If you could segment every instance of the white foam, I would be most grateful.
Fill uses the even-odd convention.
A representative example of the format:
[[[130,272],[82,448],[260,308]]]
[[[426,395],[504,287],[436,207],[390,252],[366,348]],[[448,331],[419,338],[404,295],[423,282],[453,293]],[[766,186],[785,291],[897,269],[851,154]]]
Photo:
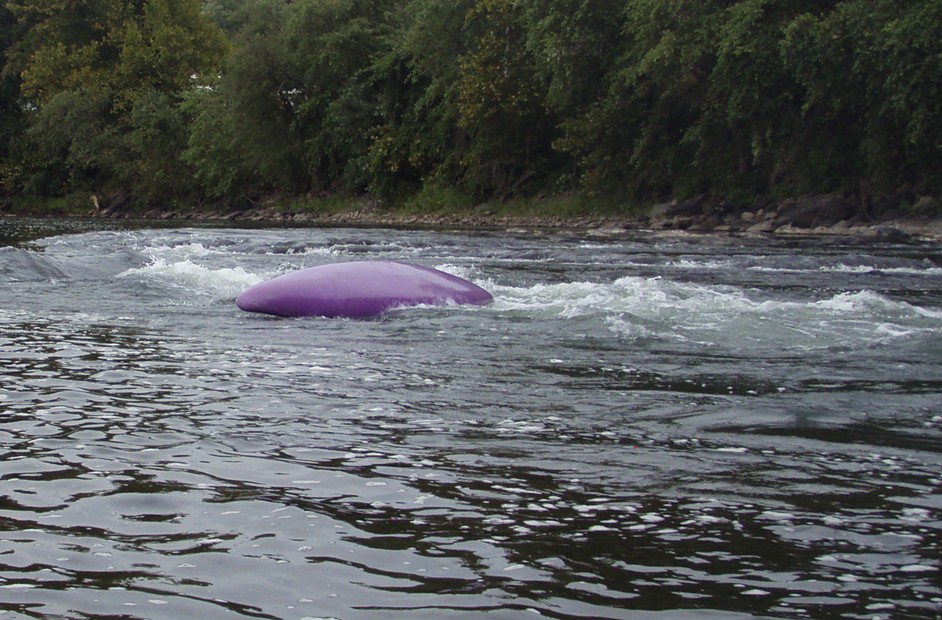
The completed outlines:
[[[885,274],[922,276],[935,276],[942,275],[942,268],[938,267],[930,266],[920,268],[916,267],[882,267],[874,265],[847,265],[839,263],[832,266],[823,266],[818,269],[823,272],[858,274],[865,274],[879,272]]]
[[[874,344],[921,333],[942,331],[942,310],[915,306],[868,290],[837,293],[821,299],[797,300],[760,299],[761,292],[734,287],[675,282],[668,279],[628,276],[609,282],[539,283],[523,287],[505,286],[490,282],[479,283],[494,295],[495,301],[491,308],[497,312],[522,313],[538,319],[600,320],[614,333],[630,339],[655,338],[671,341],[696,342],[713,345],[727,343],[742,346],[751,343],[762,343],[780,346],[815,348],[837,345],[854,346]]]
[[[753,265],[746,268],[750,271],[759,272],[791,274],[812,273],[837,273],[861,275],[876,273],[899,275],[924,276],[937,276],[942,275],[942,267],[929,266],[923,267],[883,267],[876,265],[849,265],[841,263],[833,265],[820,265],[816,267],[810,266],[805,268],[797,267],[781,267],[761,265]]]
[[[129,269],[119,274],[118,278],[135,278],[146,283],[152,283],[179,288],[196,295],[207,296],[215,300],[231,299],[250,286],[260,283],[264,277],[248,272],[243,267],[213,269],[196,264],[187,259],[181,261],[169,262],[158,258],[143,267]]]
[[[900,305],[871,291],[864,290],[862,291],[839,293],[830,298],[814,302],[813,306],[824,310],[842,313],[861,313],[870,310],[890,310],[895,305]]]
[[[673,268],[689,270],[725,270],[736,267],[731,260],[725,260],[703,259],[696,260],[688,259],[679,259],[674,261],[669,261],[668,266]]]
[[[435,266],[436,269],[466,280],[474,282],[476,279],[480,279],[480,273],[476,267],[465,265],[457,265],[450,263],[444,263]],[[480,282],[475,283],[483,287],[485,285]]]
[[[293,248],[289,248],[284,254],[289,255],[314,256],[334,256],[341,253],[336,248],[320,246],[313,247],[306,247],[299,251]],[[274,254],[273,252],[269,252],[269,254]]]
[[[876,267],[865,265],[850,265],[838,264],[833,266],[823,266],[819,267],[819,271],[837,273],[860,274],[870,273],[878,269]]]
[[[582,282],[551,284],[538,283],[529,287],[509,287],[491,284],[485,286],[495,297],[495,309],[502,311],[528,311],[555,318],[572,318],[591,315],[604,315],[621,312],[640,311],[653,308],[655,304],[665,305],[669,300],[660,283],[642,278],[626,277],[609,284]]]
[[[155,257],[159,255],[168,255],[174,257],[204,257],[217,252],[208,248],[200,243],[196,242],[176,245],[160,245],[148,247],[144,251],[150,255]]]
[[[942,310],[923,308],[900,301],[895,301],[880,294],[869,290],[839,293],[830,298],[813,303],[812,307],[845,314],[862,315],[862,318],[869,319],[882,316],[898,316],[902,318],[915,316],[942,320]]]

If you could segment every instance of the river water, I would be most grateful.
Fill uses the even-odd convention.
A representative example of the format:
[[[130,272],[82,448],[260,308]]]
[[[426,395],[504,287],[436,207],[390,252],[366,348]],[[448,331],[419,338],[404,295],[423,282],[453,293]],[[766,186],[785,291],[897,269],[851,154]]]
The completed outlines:
[[[103,228],[101,223],[40,221],[0,219],[0,616],[56,618],[540,618],[939,618],[942,601],[942,252],[938,244],[856,244],[834,240],[780,240],[638,235],[630,238],[362,229]],[[494,293],[488,307],[409,308],[372,320],[282,319],[240,312],[233,301],[245,287],[297,268],[355,259],[396,259],[436,267],[471,280]]]

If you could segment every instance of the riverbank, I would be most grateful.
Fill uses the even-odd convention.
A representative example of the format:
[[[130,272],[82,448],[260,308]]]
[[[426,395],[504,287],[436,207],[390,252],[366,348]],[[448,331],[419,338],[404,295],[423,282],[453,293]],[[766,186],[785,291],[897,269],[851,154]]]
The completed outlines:
[[[365,199],[319,209],[317,202],[301,206],[274,202],[245,205],[233,208],[219,207],[186,209],[113,207],[69,210],[0,209],[1,216],[72,217],[103,219],[141,219],[172,222],[200,221],[307,226],[334,226],[503,230],[522,232],[575,231],[594,236],[616,236],[641,231],[758,236],[807,236],[867,238],[889,241],[924,240],[942,240],[942,218],[937,199],[924,198],[908,209],[902,208],[900,201],[885,201],[867,206],[838,193],[780,200],[760,200],[748,207],[733,208],[702,196],[688,200],[657,204],[632,215],[611,214],[607,212],[574,213],[541,213],[538,201],[525,209],[507,209],[488,204],[456,209],[435,209],[422,212],[385,208]]]

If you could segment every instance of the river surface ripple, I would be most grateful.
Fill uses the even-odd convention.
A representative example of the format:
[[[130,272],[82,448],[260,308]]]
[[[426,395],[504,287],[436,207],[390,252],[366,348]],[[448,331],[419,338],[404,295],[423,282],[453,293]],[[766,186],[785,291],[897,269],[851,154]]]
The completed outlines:
[[[7,218],[0,221],[0,616],[28,618],[473,618],[939,618],[942,605],[942,249],[934,245],[643,236],[620,240],[490,233],[341,229],[101,228]],[[232,302],[247,286],[297,268],[355,259],[396,259],[436,267],[472,280],[495,294],[491,306],[401,309],[374,320],[280,319],[242,313]]]

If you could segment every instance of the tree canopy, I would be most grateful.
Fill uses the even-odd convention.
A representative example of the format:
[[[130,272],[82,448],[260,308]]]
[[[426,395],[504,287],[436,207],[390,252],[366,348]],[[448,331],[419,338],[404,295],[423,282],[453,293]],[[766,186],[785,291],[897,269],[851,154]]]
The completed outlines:
[[[605,195],[619,200],[656,201],[702,194],[745,196],[844,191],[942,193],[942,5],[936,0],[627,0],[621,3],[589,0],[0,0],[0,195],[66,196],[94,193],[154,204],[232,201],[275,194],[368,194],[383,201],[398,201],[432,186],[449,187],[477,200],[571,192]]]

